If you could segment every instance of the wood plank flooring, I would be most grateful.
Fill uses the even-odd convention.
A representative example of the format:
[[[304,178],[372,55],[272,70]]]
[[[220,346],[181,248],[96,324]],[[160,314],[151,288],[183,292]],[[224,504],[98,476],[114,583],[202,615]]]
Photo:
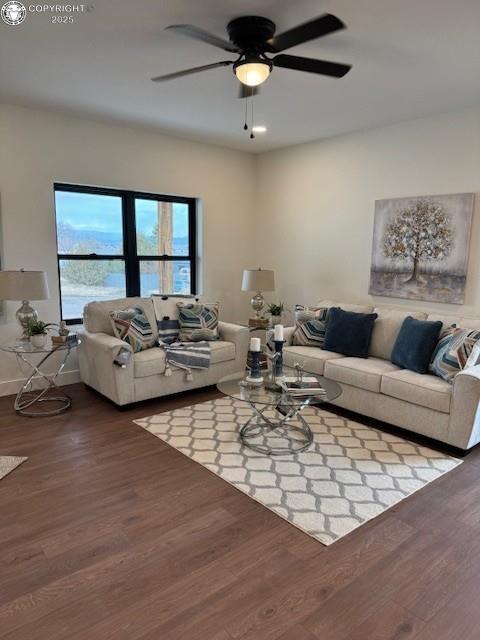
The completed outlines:
[[[218,397],[213,389],[146,403],[123,412],[80,384],[67,388],[73,399],[73,409],[58,417],[31,419],[14,415],[11,398],[0,398],[0,452],[4,455],[26,455],[30,459],[0,483],[0,639],[10,640],[480,640],[480,450],[474,450],[458,468],[328,548],[316,542],[217,477],[132,423],[133,419]]]

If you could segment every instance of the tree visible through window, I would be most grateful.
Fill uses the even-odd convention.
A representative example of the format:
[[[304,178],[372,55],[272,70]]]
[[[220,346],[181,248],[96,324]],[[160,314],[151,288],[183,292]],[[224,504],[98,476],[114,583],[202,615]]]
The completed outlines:
[[[91,300],[103,300],[136,295],[196,293],[196,204],[194,199],[107,189],[55,184],[55,198],[62,318],[70,322],[78,322],[81,318],[84,305]]]

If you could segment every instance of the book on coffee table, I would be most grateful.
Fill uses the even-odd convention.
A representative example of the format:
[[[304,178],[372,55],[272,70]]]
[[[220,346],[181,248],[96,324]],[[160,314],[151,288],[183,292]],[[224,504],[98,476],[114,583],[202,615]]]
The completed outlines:
[[[298,382],[297,377],[286,377],[280,383],[282,387],[289,395],[294,396],[321,395],[326,394],[325,390],[314,376],[304,376],[301,382]]]

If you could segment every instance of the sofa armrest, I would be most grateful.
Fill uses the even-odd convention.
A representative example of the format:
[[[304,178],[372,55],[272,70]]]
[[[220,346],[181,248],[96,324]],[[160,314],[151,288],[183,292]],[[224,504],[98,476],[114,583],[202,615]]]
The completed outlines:
[[[284,335],[285,345],[283,346],[291,346],[293,341],[293,334],[295,330],[295,326],[290,326],[292,327],[284,327]],[[274,329],[269,329],[266,335],[266,339],[267,345],[272,337],[273,339]]]
[[[242,366],[245,364],[249,347],[250,332],[248,328],[240,325],[220,321],[218,324],[219,334],[221,339],[235,344],[236,354],[235,359],[239,361]]]
[[[82,381],[118,404],[123,405],[134,402],[134,367],[132,347],[127,343],[115,337],[102,332],[92,333],[85,331],[82,335],[82,339],[78,352],[80,371]],[[130,351],[132,355],[124,367],[116,366],[114,360],[122,348]]]
[[[476,365],[463,370],[455,376],[453,385],[448,438],[449,443],[462,449],[466,450],[472,447],[480,441],[480,365]]]

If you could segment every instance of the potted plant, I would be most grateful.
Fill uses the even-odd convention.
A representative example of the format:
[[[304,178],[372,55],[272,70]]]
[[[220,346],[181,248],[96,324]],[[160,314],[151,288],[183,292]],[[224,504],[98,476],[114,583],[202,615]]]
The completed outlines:
[[[278,303],[269,303],[267,307],[267,311],[271,317],[271,321],[273,325],[277,324],[281,324],[282,316],[285,308],[283,301]]]
[[[36,348],[41,348],[45,346],[47,341],[47,333],[49,329],[55,325],[55,323],[46,323],[38,319],[34,319],[29,322],[28,327],[28,334],[30,337],[30,341],[32,345]]]

